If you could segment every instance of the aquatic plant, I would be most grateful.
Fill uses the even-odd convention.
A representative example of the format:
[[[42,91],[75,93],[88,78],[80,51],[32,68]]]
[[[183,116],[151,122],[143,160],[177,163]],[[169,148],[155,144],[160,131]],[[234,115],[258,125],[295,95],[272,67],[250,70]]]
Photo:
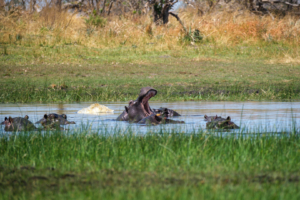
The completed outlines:
[[[117,128],[92,131],[83,128],[82,130],[61,132],[30,132],[2,135],[0,141],[1,184],[0,188],[2,199],[23,197],[30,198],[43,198],[48,199],[61,197],[68,198],[92,198],[96,195],[110,199],[118,199],[129,195],[133,199],[164,198],[194,198],[205,195],[206,199],[224,198],[228,199],[279,198],[297,199],[300,195],[299,190],[299,132],[291,132],[287,134],[275,134],[269,133],[259,134],[251,133],[227,134],[199,131],[189,134],[175,130],[152,132],[145,134],[137,134],[129,130],[125,131]]]

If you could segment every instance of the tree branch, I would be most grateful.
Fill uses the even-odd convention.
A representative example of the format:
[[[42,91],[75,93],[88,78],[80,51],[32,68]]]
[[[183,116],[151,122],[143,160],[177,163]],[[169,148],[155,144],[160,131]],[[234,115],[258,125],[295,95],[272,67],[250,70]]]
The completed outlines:
[[[170,12],[168,13],[177,19],[178,22],[179,20],[179,22],[182,26],[185,32],[188,33],[186,28],[185,27],[183,23],[180,19],[178,15],[172,12]]]
[[[109,7],[109,9],[107,15],[109,16],[112,6],[114,2],[115,1],[111,1]]]

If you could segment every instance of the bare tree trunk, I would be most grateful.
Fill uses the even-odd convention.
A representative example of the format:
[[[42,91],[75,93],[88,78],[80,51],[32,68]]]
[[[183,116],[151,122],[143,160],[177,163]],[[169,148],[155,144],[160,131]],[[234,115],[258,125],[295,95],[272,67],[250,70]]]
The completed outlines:
[[[287,7],[287,11],[291,11],[293,7],[294,6],[288,5]],[[292,3],[292,0],[288,0],[288,3]]]
[[[36,0],[30,0],[30,5],[29,10],[30,12],[34,12],[35,10]]]
[[[257,11],[255,3],[256,3],[255,0],[249,0],[250,4],[250,10],[256,10]]]
[[[167,24],[169,20],[169,12],[172,8],[174,4],[178,2],[178,0],[161,0],[160,2],[156,1],[154,2],[153,7],[153,13],[154,21],[157,25],[160,24],[160,20],[162,20],[163,24]]]
[[[92,9],[94,12],[95,8],[95,5],[93,0],[91,0]]]
[[[165,5],[162,10],[162,13],[161,13],[163,21],[163,24],[167,24],[169,20],[169,11],[171,8],[171,6],[169,5]]]
[[[114,2],[115,1],[111,1],[109,7],[109,9],[107,15],[109,16],[112,6]]]
[[[26,10],[25,0],[21,0],[20,2],[21,4],[21,8],[24,10]]]
[[[56,5],[59,11],[61,11],[62,1],[63,0],[57,0],[56,3]]]
[[[0,11],[3,10],[4,10],[5,5],[5,1],[4,0],[0,0]]]
[[[106,0],[104,0],[102,10],[101,12],[104,16],[105,14],[105,12]]]
[[[98,16],[100,13],[100,0],[95,0],[96,2],[96,9]]]
[[[155,23],[159,23],[158,22],[160,15],[160,7],[158,2],[154,2],[156,3],[153,5],[153,18],[155,19],[153,19]]]

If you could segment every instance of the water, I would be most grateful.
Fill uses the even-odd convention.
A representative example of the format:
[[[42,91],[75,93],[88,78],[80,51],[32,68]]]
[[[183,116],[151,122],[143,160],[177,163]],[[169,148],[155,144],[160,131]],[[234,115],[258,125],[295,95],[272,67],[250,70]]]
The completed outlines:
[[[134,124],[130,124],[127,122],[114,121],[123,111],[128,102],[116,102],[118,103],[105,102],[99,103],[114,110],[114,113],[103,114],[99,115],[77,114],[78,110],[89,106],[93,103],[52,104],[0,104],[0,118],[1,120],[8,116],[15,117],[28,115],[30,120],[34,123],[43,117],[44,113],[56,113],[61,114],[65,113],[68,117],[68,121],[75,121],[77,125],[71,125],[63,126],[70,130],[81,129],[84,127],[95,131],[104,128],[108,130],[112,130],[116,128],[123,133],[129,130],[137,133],[154,132],[162,130],[173,130],[186,133],[196,131],[200,129],[205,129],[206,123],[204,120],[204,115],[216,115],[224,117],[230,116],[233,122],[240,126],[241,130],[234,130],[237,132],[242,130],[248,132],[289,132],[295,128],[298,129],[300,122],[300,102],[206,102],[173,102],[169,103],[161,102],[150,102],[150,106],[153,108],[166,107],[175,110],[183,116],[177,117],[173,117],[174,120],[181,120],[186,122],[186,124],[179,124],[175,125],[171,124],[154,126],[145,126]],[[3,132],[4,127],[2,125],[0,132]]]

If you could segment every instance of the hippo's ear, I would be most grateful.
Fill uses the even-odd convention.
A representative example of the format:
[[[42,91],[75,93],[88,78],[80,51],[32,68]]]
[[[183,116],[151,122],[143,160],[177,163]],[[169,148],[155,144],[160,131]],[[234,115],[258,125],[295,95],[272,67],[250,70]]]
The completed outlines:
[[[128,114],[128,108],[129,107],[125,106],[125,110]]]
[[[29,119],[29,116],[27,115],[26,114],[24,118],[26,119]]]
[[[231,121],[231,119],[229,115],[227,118],[228,121]]]
[[[12,123],[13,122],[13,118],[9,117],[9,122]]]
[[[133,102],[133,100],[130,100],[128,104],[130,106]]]
[[[9,118],[5,117],[5,121],[9,120],[7,119]]]
[[[204,117],[206,120],[208,116],[206,115],[204,115]]]
[[[62,117],[65,119],[67,119],[67,115],[66,114],[62,114]]]
[[[47,119],[48,118],[47,114],[44,114],[44,119]]]

